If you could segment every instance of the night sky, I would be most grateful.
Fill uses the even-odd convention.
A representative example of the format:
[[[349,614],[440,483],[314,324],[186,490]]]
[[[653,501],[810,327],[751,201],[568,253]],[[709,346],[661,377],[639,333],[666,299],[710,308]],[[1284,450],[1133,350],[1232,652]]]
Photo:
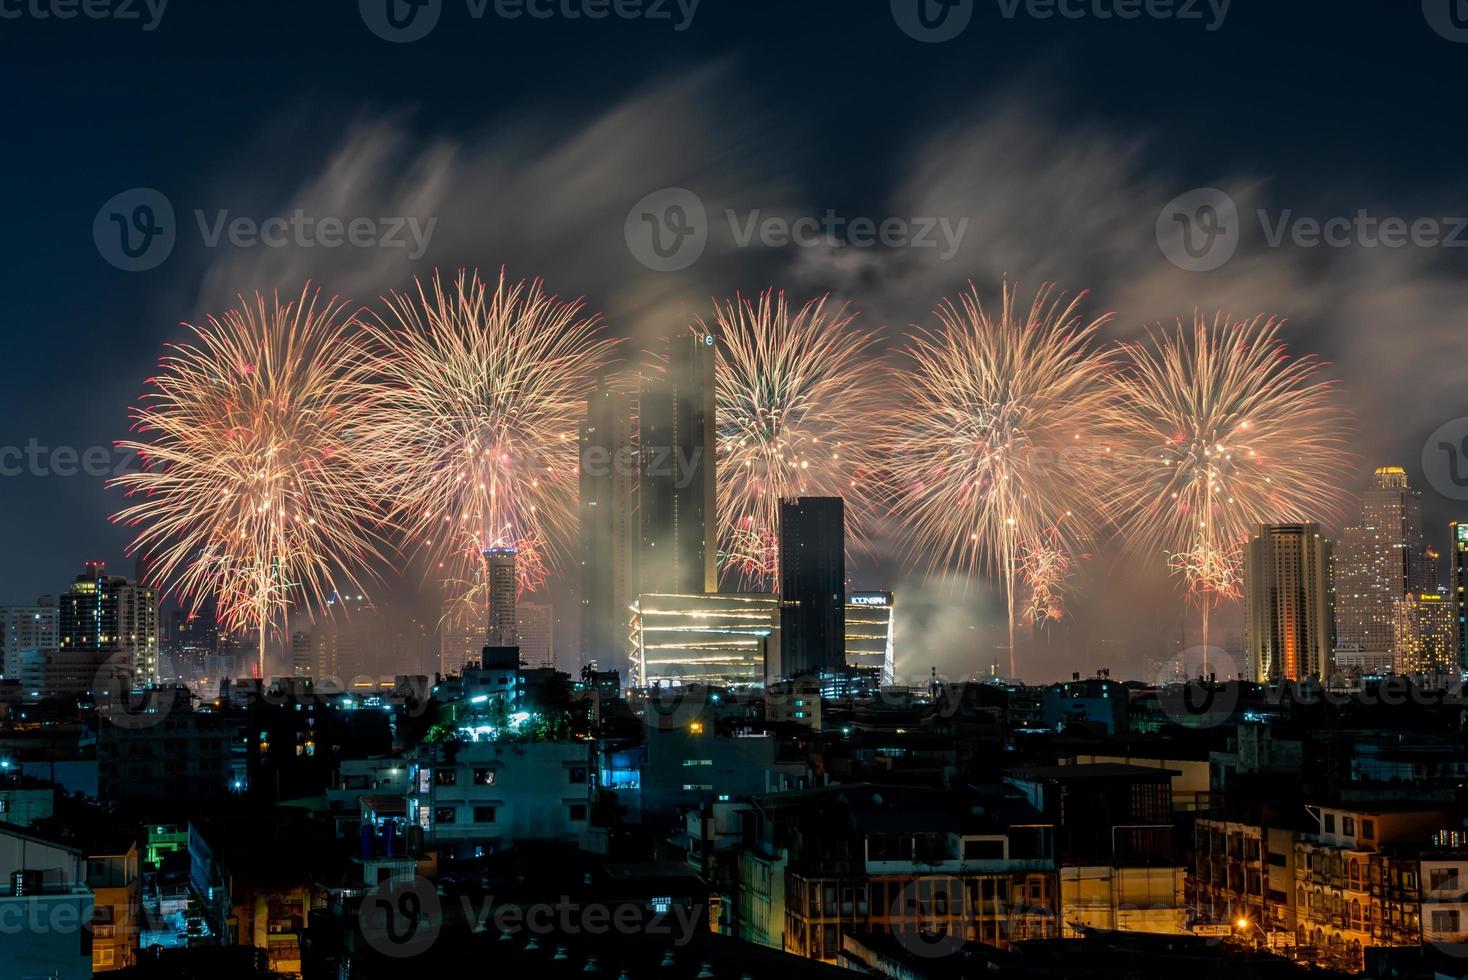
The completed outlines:
[[[1115,338],[1199,309],[1287,315],[1290,349],[1328,358],[1359,431],[1360,470],[1399,463],[1425,491],[1429,540],[1446,539],[1445,521],[1468,510],[1435,488],[1421,457],[1429,432],[1468,412],[1461,365],[1468,362],[1464,252],[1457,247],[1272,246],[1255,216],[1435,218],[1450,235],[1468,208],[1463,110],[1468,48],[1430,26],[1449,3],[1235,0],[1220,26],[1206,2],[1195,6],[1202,20],[1097,18],[1088,0],[1082,19],[1004,16],[1011,0],[973,0],[971,23],[956,40],[924,44],[901,31],[887,0],[702,0],[685,31],[677,4],[666,4],[671,20],[471,17],[465,0],[445,0],[437,28],[416,43],[391,44],[369,31],[357,3],[340,0],[173,0],[151,31],[136,20],[35,18],[37,0],[0,0],[0,75],[3,79],[7,384],[0,390],[5,446],[106,447],[127,431],[127,411],[179,324],[222,309],[238,291],[297,290],[307,277],[362,304],[418,275],[465,265],[545,278],[549,290],[583,297],[620,335],[666,337],[721,297],[780,285],[799,299],[833,290],[894,339],[971,278],[989,296],[1003,279],[1092,291],[1088,312],[1116,311]],[[87,557],[125,568],[126,533],[105,520],[121,499],[98,477],[25,474],[0,478],[6,561],[0,567],[0,602],[59,592]],[[1138,673],[1177,630],[1181,606],[1166,582],[1098,555],[1066,639],[1035,653],[1035,678],[1108,664]],[[974,670],[1002,631],[998,607],[984,592],[945,593],[881,554],[856,566],[853,586],[897,588],[909,636],[921,630],[932,649],[898,669]],[[736,246],[721,215],[742,213],[969,219],[958,253],[945,259],[934,249]],[[260,219],[301,209],[310,216],[437,218],[426,253],[412,261],[404,249],[207,247],[193,212]],[[628,251],[623,222],[637,200],[667,186],[692,189],[713,215],[707,252],[686,271],[653,272]],[[1224,189],[1244,216],[1238,254],[1217,271],[1180,270],[1159,248],[1155,228],[1164,204],[1199,186]],[[161,191],[176,212],[176,247],[156,269],[127,272],[110,264],[94,240],[93,220],[108,199],[140,186]]]

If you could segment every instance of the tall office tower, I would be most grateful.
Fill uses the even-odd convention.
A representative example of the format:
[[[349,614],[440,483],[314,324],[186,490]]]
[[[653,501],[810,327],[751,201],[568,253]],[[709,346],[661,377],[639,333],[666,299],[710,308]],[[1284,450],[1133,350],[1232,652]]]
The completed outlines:
[[[1453,646],[1460,670],[1468,671],[1468,522],[1450,522],[1450,546],[1448,552],[1448,592],[1453,611],[1452,618],[1454,637]]]
[[[669,341],[667,367],[663,374],[643,378],[639,404],[639,509],[640,521],[639,588],[642,593],[696,594],[717,591],[716,447],[715,370],[717,350],[713,335],[688,335]]]
[[[1404,469],[1385,466],[1375,471],[1372,487],[1363,493],[1360,519],[1343,530],[1336,554],[1335,581],[1338,649],[1368,654],[1390,651],[1395,643],[1395,603],[1409,593],[1430,587],[1425,577],[1425,553],[1420,492],[1409,487]]]
[[[513,548],[495,547],[485,549],[483,553],[488,567],[489,613],[489,631],[487,645],[503,647],[516,646],[516,601],[518,584],[516,574],[517,550]]]
[[[895,682],[894,631],[894,598],[891,592],[852,592],[847,595],[845,607],[845,661],[848,668],[880,671],[879,680],[882,685],[891,685]]]
[[[93,561],[87,563],[68,591],[61,596],[58,614],[58,653],[75,668],[81,668],[80,660],[91,661],[99,670],[114,654],[123,653],[117,665],[131,671],[131,682],[136,685],[156,683],[158,676],[158,599],[156,590],[120,576],[105,575],[105,562]],[[66,688],[80,676],[69,669]]]
[[[1396,605],[1395,638],[1393,666],[1397,674],[1450,672],[1456,675],[1460,669],[1455,647],[1454,604],[1447,589],[1415,591],[1398,600]]]
[[[325,679],[344,682],[358,675],[371,672],[368,662],[372,651],[380,641],[381,618],[375,603],[365,595],[333,593],[326,603],[326,615],[318,620],[310,636],[311,650],[311,665],[308,672],[318,683]],[[294,637],[291,650],[294,655]]]
[[[298,677],[312,676],[313,671],[313,647],[312,634],[304,631],[294,631],[291,636],[291,665],[292,675]]]
[[[554,647],[554,610],[552,605],[537,603],[519,603],[517,607],[517,636],[521,661],[529,668],[552,668],[556,667]]]
[[[6,679],[19,679],[26,653],[33,660],[41,653],[57,650],[58,612],[54,597],[42,596],[32,605],[16,605],[0,606],[0,672]]]
[[[838,497],[806,497],[781,502],[780,551],[781,620],[781,661],[778,675],[785,677],[845,667],[845,610],[844,501]]]
[[[1256,525],[1245,550],[1243,573],[1245,596],[1245,645],[1250,676],[1261,683],[1317,677],[1323,679],[1334,672],[1330,586],[1331,547],[1317,523]]]
[[[626,674],[630,651],[631,607],[637,598],[637,567],[638,533],[635,492],[636,450],[633,440],[633,398],[599,386],[589,399],[580,437],[581,650],[583,659]]]

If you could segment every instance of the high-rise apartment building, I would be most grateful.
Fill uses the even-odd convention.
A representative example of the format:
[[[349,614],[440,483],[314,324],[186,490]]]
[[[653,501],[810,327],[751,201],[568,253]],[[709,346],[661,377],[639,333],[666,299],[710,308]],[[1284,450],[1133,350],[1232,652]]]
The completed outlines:
[[[579,502],[581,562],[580,624],[583,661],[595,661],[606,669],[626,672],[631,645],[630,616],[638,591],[637,559],[639,538],[635,492],[638,458],[633,436],[633,397],[599,386],[588,400],[580,438]]]
[[[92,662],[97,670],[110,661],[118,668],[129,671],[133,685],[153,684],[158,680],[158,599],[156,590],[120,576],[106,575],[104,562],[92,561],[87,563],[68,591],[61,596],[58,611],[58,660],[73,663],[67,671],[68,680],[60,686],[70,689],[85,672],[83,661]]]
[[[1436,586],[1426,580],[1421,493],[1409,487],[1405,471],[1397,466],[1376,469],[1371,488],[1363,492],[1360,518],[1343,530],[1335,557],[1335,596],[1337,645],[1341,649],[1366,654],[1390,651],[1395,643],[1396,604],[1407,594]]]
[[[718,349],[712,334],[688,334],[669,341],[667,364],[663,373],[643,378],[639,403],[639,517],[640,523],[639,592],[694,594],[717,591],[715,373]]]
[[[489,627],[488,646],[511,647],[516,645],[517,622],[516,618],[517,580],[517,549],[504,547],[496,547],[483,550],[487,565],[489,600]]]
[[[298,677],[311,676],[313,672],[313,642],[311,633],[298,630],[291,633],[291,646],[290,650],[292,675]]]
[[[789,677],[845,667],[845,623],[844,502],[841,497],[803,497],[793,501],[782,501],[780,535],[781,648],[780,676]]]
[[[1456,649],[1455,608],[1448,589],[1441,588],[1433,590],[1413,591],[1397,601],[1393,663],[1395,672],[1401,674],[1449,672],[1456,674],[1460,669]]]
[[[531,668],[552,668],[556,667],[554,645],[554,609],[552,605],[540,603],[519,603],[516,608],[517,622],[517,636],[521,662]]]
[[[58,610],[54,598],[42,595],[34,605],[16,605],[0,606],[0,671],[6,679],[20,679],[23,659],[30,653],[33,659],[42,653],[57,650]]]
[[[1257,525],[1245,547],[1243,574],[1245,597],[1245,646],[1251,678],[1264,683],[1313,677],[1324,679],[1333,673],[1332,608],[1330,589],[1331,546],[1317,523]]]
[[[1453,611],[1452,618],[1454,633],[1454,648],[1459,669],[1468,672],[1468,522],[1450,522],[1450,546],[1448,552],[1448,592]]]

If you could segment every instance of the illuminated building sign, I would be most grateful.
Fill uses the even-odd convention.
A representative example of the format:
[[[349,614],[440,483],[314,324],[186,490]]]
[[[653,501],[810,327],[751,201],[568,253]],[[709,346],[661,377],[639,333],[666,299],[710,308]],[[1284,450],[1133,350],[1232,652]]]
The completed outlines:
[[[887,593],[854,593],[849,596],[847,600],[848,605],[857,606],[891,606],[891,596]]]

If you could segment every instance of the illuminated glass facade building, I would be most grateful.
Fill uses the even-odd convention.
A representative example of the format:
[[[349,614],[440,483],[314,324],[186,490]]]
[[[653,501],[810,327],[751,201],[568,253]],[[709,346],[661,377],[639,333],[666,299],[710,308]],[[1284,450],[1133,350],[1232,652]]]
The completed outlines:
[[[642,594],[633,608],[634,649],[632,683],[637,686],[701,683],[716,686],[763,685],[770,656],[779,649],[780,599],[769,593],[712,593],[708,594]]]
[[[894,683],[894,598],[891,592],[854,592],[847,595],[845,606],[845,657],[847,666],[856,669],[876,669],[880,671],[881,684],[888,687]]]
[[[1256,525],[1245,550],[1243,572],[1245,595],[1245,642],[1251,678],[1263,683],[1312,677],[1325,678],[1334,672],[1330,584],[1331,546],[1317,523]]]
[[[1398,467],[1385,467],[1375,470],[1372,487],[1363,493],[1360,518],[1343,530],[1336,552],[1335,571],[1335,605],[1338,650],[1364,653],[1385,652],[1395,648],[1396,603],[1410,592],[1426,590],[1436,585],[1426,580],[1421,493],[1409,487],[1405,471]]]

